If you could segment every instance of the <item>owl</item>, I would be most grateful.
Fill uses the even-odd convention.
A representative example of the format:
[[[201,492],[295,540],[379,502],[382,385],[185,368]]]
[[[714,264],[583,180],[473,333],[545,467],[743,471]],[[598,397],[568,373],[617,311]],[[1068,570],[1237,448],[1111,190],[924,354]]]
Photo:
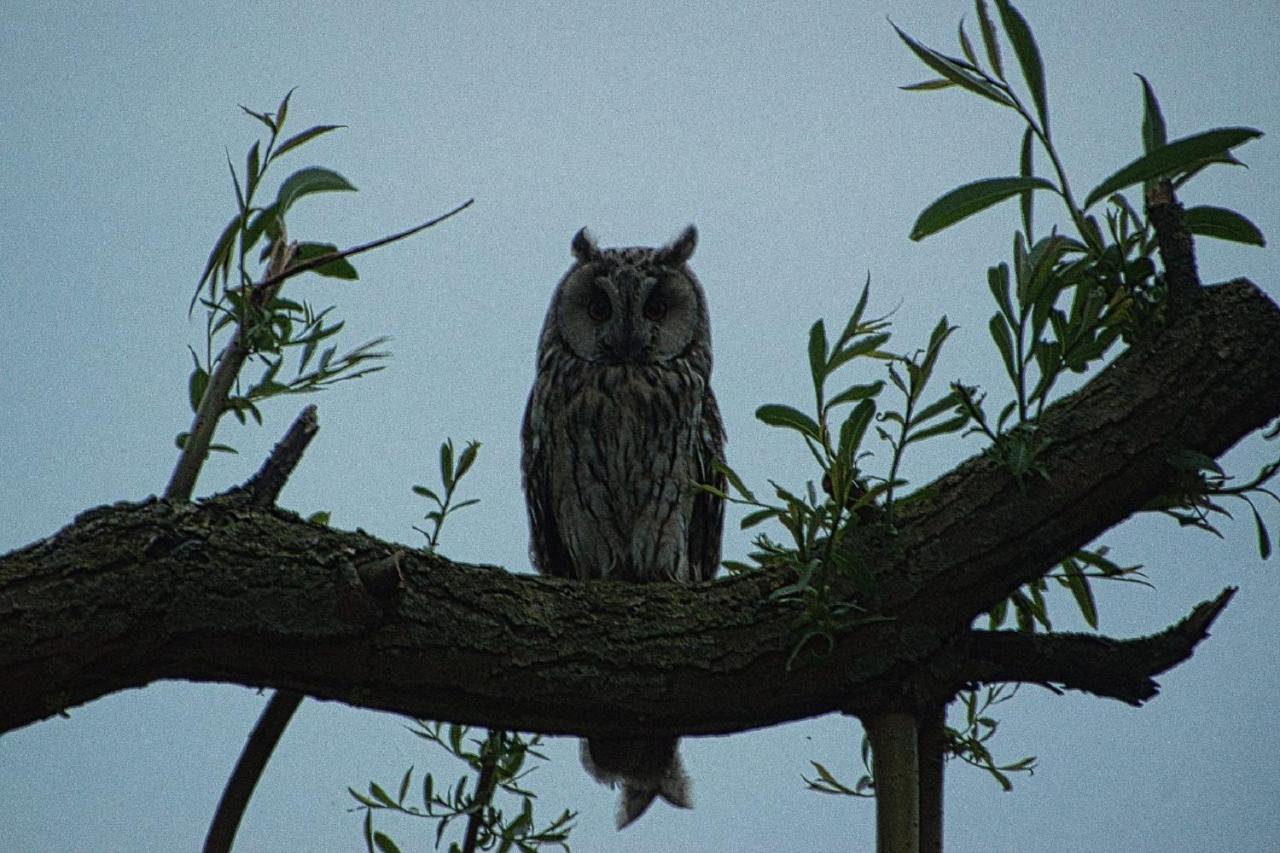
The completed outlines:
[[[725,487],[712,462],[723,457],[724,429],[709,383],[713,357],[705,293],[687,263],[696,247],[697,231],[690,225],[668,246],[601,249],[585,228],[570,243],[575,262],[554,291],[539,340],[536,375],[524,417],[522,471],[531,531],[530,557],[540,574],[575,579],[695,582],[712,579],[720,564],[723,500],[697,488],[696,483]],[[641,816],[657,796],[678,807],[691,807],[690,788],[674,738],[590,739],[582,744],[582,763],[595,780],[622,788],[617,822],[620,829]]]

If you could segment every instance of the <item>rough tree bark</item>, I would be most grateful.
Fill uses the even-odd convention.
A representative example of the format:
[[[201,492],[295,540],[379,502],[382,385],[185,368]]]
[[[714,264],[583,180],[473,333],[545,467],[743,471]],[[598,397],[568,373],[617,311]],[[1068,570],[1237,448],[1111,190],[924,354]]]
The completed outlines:
[[[856,545],[876,581],[865,607],[879,618],[842,632],[827,655],[783,667],[795,639],[793,613],[762,601],[784,579],[769,571],[695,587],[569,582],[519,575],[421,555],[367,536],[309,524],[287,512],[254,508],[231,496],[195,505],[152,500],[88,510],[60,533],[0,558],[0,731],[23,726],[104,694],[164,678],[221,681],[294,690],[352,704],[493,727],[592,735],[726,733],[839,710],[868,720],[882,713],[928,709],[967,681],[1039,681],[1138,703],[1155,694],[1154,676],[1189,656],[1231,594],[1199,606],[1185,622],[1143,640],[972,632],[972,619],[1161,493],[1173,474],[1167,454],[1185,448],[1215,457],[1280,413],[1280,310],[1250,283],[1212,287],[1153,344],[1128,351],[1080,391],[1051,406],[1041,424],[1053,441],[1040,458],[1050,478],[1020,484],[993,458],[976,456],[930,486],[931,495],[900,515],[895,532],[868,526]]]

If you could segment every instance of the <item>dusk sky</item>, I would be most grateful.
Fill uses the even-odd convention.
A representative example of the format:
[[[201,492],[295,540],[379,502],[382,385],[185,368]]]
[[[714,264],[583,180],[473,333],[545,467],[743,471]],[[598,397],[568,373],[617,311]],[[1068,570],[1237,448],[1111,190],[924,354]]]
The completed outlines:
[[[695,222],[701,237],[691,264],[707,290],[729,462],[754,486],[775,478],[796,489],[816,476],[803,445],[752,417],[760,403],[810,404],[804,336],[816,317],[841,324],[870,273],[873,313],[895,311],[893,349],[915,351],[943,313],[959,328],[943,353],[936,381],[982,385],[997,410],[1011,392],[988,334],[987,267],[1009,257],[1017,206],[1001,206],[918,243],[906,236],[919,210],[951,188],[979,178],[1016,173],[1021,126],[1015,115],[963,91],[907,93],[897,87],[934,76],[899,41],[886,18],[928,44],[954,54],[959,18],[978,40],[971,2],[565,3],[12,3],[0,25],[0,511],[0,552],[49,536],[87,507],[160,493],[176,458],[174,435],[188,428],[188,345],[203,348],[204,319],[186,310],[210,247],[236,207],[226,157],[239,166],[261,127],[236,105],[268,112],[295,85],[288,126],[348,125],[281,161],[272,181],[308,164],[336,168],[360,190],[305,199],[290,218],[292,236],[350,246],[417,223],[475,197],[474,207],[438,228],[356,260],[359,282],[298,278],[285,291],[347,320],[340,347],[390,335],[388,370],[313,397],[268,400],[264,427],[225,424],[217,437],[240,451],[212,459],[195,490],[206,496],[247,479],[306,402],[318,403],[321,429],[279,503],[302,514],[330,510],[333,525],[416,546],[427,505],[410,487],[436,484],[436,447],[447,437],[484,442],[462,496],[481,500],[448,522],[440,550],[453,559],[530,571],[519,472],[519,423],[530,385],[537,334],[575,231],[587,224],[604,245],[657,244]],[[957,853],[1279,851],[1280,557],[1262,563],[1246,506],[1218,539],[1156,515],[1137,518],[1100,538],[1119,564],[1141,563],[1153,586],[1098,584],[1102,633],[1126,638],[1158,632],[1230,584],[1241,589],[1190,662],[1161,677],[1162,693],[1144,708],[1028,686],[998,709],[997,760],[1038,759],[1006,794],[985,773],[951,762],[946,784],[946,848]],[[1184,202],[1234,207],[1273,241],[1265,249],[1202,239],[1196,248],[1206,283],[1244,276],[1280,298],[1279,18],[1275,2],[1022,2],[1044,58],[1055,138],[1079,195],[1141,153],[1141,72],[1157,90],[1172,138],[1231,124],[1269,133],[1235,152],[1249,168],[1213,167],[1185,188]],[[107,697],[0,737],[0,848],[27,851],[198,850],[224,782],[267,696],[248,686],[165,682]],[[621,834],[612,826],[616,795],[592,782],[579,765],[575,738],[549,738],[550,763],[531,776],[540,821],[575,808],[574,851],[825,851],[874,849],[874,803],[804,790],[814,759],[851,784],[861,772],[859,722],[833,715],[754,732],[684,742],[697,807],[685,812],[660,805]],[[237,851],[364,849],[348,786],[395,785],[409,765],[448,780],[460,771],[387,714],[309,699],[287,732],[243,821]],[[907,459],[905,475],[919,486],[983,449],[971,436],[929,442]],[[385,816],[377,823],[408,851],[432,850],[433,824]],[[1223,459],[1228,471],[1248,478],[1280,448],[1252,436]],[[726,521],[725,558],[742,560],[751,545],[735,507]],[[1056,629],[1082,630],[1069,593],[1056,588],[1049,601]],[[875,365],[851,372],[849,382],[883,378]],[[1275,536],[1280,505],[1259,505]],[[1062,218],[1043,194],[1039,221]]]

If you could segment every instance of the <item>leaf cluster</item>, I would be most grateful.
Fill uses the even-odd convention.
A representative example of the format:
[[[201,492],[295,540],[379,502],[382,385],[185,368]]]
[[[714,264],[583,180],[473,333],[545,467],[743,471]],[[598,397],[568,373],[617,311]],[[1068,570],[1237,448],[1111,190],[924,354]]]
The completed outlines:
[[[438,545],[440,534],[446,519],[453,512],[478,503],[478,499],[470,499],[454,503],[455,490],[462,479],[469,471],[477,458],[481,443],[472,439],[455,459],[453,440],[449,437],[439,448],[439,472],[444,492],[443,498],[434,490],[421,485],[413,485],[412,492],[436,504],[436,509],[429,511],[424,518],[431,526],[429,531],[415,526],[414,529],[427,538],[427,551],[434,552]]]
[[[273,201],[258,202],[269,168],[281,158],[342,125],[317,125],[287,137],[283,136],[292,91],[283,98],[274,114],[241,108],[267,128],[266,138],[255,141],[248,151],[241,174],[227,157],[238,207],[212,248],[190,303],[192,311],[198,303],[206,310],[204,353],[191,349],[193,368],[188,381],[188,397],[193,412],[198,410],[218,361],[219,340],[231,340],[244,347],[262,369],[256,380],[245,383],[237,376],[237,389],[225,400],[225,408],[244,424],[249,416],[261,425],[262,417],[257,404],[272,397],[313,392],[381,370],[388,354],[380,348],[389,340],[381,336],[340,353],[334,340],[345,324],[331,319],[332,306],[317,311],[307,302],[279,297],[279,287],[256,285],[250,270],[257,249],[256,263],[288,256],[291,267],[338,251],[334,244],[325,242],[289,242],[285,217],[298,201],[319,193],[356,190],[354,186],[336,171],[315,165],[294,171],[278,185]],[[356,280],[357,271],[346,259],[339,258],[309,270],[320,275],[345,280]],[[299,354],[291,376],[284,378],[281,373],[288,349]],[[212,444],[210,450],[234,452],[227,444]],[[179,448],[186,446],[186,432],[176,438]]]
[[[349,795],[359,803],[355,810],[364,811],[363,832],[368,853],[398,853],[400,848],[389,835],[374,828],[375,811],[433,820],[436,824],[434,847],[441,850],[449,826],[461,817],[468,828],[464,842],[449,841],[448,853],[478,850],[529,853],[545,848],[558,848],[569,853],[568,838],[577,814],[569,809],[539,828],[533,815],[536,796],[523,782],[537,768],[529,763],[548,760],[539,750],[543,738],[498,730],[487,731],[483,737],[469,737],[471,730],[468,726],[421,721],[409,731],[466,765],[469,771],[442,789],[431,773],[422,774],[418,798],[410,798],[415,768],[411,766],[403,774],[393,797],[385,786],[370,781],[367,794],[348,788]],[[494,803],[498,792],[517,802],[513,815]]]

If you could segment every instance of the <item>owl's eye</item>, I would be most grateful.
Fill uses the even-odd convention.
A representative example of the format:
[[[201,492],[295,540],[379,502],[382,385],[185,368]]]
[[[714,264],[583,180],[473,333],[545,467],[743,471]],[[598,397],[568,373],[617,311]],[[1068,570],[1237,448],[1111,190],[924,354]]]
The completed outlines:
[[[643,310],[645,318],[655,322],[661,320],[666,314],[668,310],[668,304],[661,294],[655,293],[650,296],[646,301]]]
[[[612,309],[611,303],[606,293],[597,287],[592,294],[588,306],[588,315],[593,322],[602,323],[611,317]]]

